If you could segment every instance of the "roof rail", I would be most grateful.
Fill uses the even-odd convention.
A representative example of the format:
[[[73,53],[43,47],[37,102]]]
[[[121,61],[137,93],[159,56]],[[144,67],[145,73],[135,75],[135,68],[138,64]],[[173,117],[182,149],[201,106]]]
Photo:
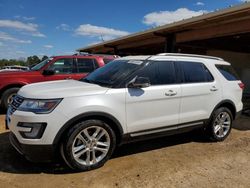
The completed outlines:
[[[202,58],[211,59],[215,60],[224,61],[224,59],[218,57],[210,56],[201,55],[191,54],[174,53],[161,53],[156,55],[163,56],[174,56],[189,57],[193,57]]]
[[[121,57],[117,55],[105,54],[95,54],[83,52],[79,52],[81,53],[72,54],[75,56],[101,56],[105,57],[106,55],[106,57],[111,56],[116,58]]]

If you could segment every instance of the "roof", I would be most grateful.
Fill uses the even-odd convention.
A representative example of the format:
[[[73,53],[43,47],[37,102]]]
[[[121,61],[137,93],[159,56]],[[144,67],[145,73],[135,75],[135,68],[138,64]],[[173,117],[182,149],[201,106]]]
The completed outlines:
[[[152,56],[148,56],[144,55],[146,56],[126,56],[118,59],[127,60],[145,60],[151,57]]]
[[[242,4],[221,10],[220,10],[199,16],[168,24],[151,29],[139,32],[129,35],[108,41],[93,45],[77,49],[77,51],[82,51],[100,52],[104,53],[111,49],[115,48],[124,49],[134,46],[138,45],[138,42],[140,42],[141,46],[149,44],[154,42],[157,43],[164,42],[167,34],[179,32],[179,33],[196,29],[196,30],[202,28],[210,26],[214,26],[220,24],[227,24],[233,21],[238,22],[245,20],[249,21],[241,24],[246,25],[245,23],[249,23],[250,17],[250,3],[244,3]],[[213,29],[212,32],[216,32]],[[239,28],[238,26],[235,27]]]
[[[104,54],[91,54],[85,53],[87,54],[81,54],[65,55],[61,55],[51,56],[51,58],[70,58],[68,57],[73,58],[77,57],[84,58],[103,58],[112,59],[120,57],[116,55]]]
[[[126,56],[118,59],[121,60],[163,60],[167,59],[174,60],[178,59],[179,60],[183,60],[189,62],[195,61],[199,61],[201,59],[206,60],[210,60],[209,63],[219,63],[217,62],[224,64],[228,64],[221,58],[212,56],[208,56],[192,54],[173,53],[172,53],[163,53],[155,55],[149,56],[151,55],[133,56]]]
[[[183,57],[192,57],[199,58],[212,59],[221,61],[225,61],[221,58],[212,56],[198,55],[194,54],[190,54],[174,53],[161,53],[156,55],[161,56],[168,56]]]

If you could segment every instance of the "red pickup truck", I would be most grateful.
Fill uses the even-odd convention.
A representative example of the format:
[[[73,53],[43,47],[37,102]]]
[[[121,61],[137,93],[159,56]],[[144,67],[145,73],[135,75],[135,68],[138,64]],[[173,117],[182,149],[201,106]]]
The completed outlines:
[[[27,71],[14,71],[0,72],[0,105],[3,109],[7,109],[9,103],[11,102],[12,98],[18,91],[21,87],[27,84],[46,81],[58,80],[69,79],[73,79],[78,80],[84,77],[89,73],[93,71],[98,68],[103,66],[117,57],[112,55],[102,55],[89,54],[85,55],[79,55],[55,56],[47,59],[36,65]]]

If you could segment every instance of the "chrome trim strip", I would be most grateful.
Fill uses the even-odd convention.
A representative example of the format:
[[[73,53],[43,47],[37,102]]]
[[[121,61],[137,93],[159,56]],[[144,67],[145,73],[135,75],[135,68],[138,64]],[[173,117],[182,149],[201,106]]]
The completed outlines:
[[[179,128],[183,128],[197,125],[203,124],[203,121],[201,121],[199,122],[187,124],[181,125],[176,126]]]
[[[135,133],[130,134],[131,137],[134,137],[144,135],[156,133],[170,130],[176,130],[177,129],[177,125],[176,127],[173,127],[161,129],[156,130],[148,131],[143,132]]]
[[[21,127],[19,126],[17,127],[18,131],[25,132],[31,132],[32,128],[30,127]]]
[[[199,122],[192,123],[181,125],[177,125],[173,127],[168,127],[160,129],[148,131],[141,132],[135,133],[130,134],[131,137],[133,137],[145,135],[156,133],[161,132],[173,130],[178,130],[176,129],[183,128],[193,126],[203,124],[203,121],[199,121]]]

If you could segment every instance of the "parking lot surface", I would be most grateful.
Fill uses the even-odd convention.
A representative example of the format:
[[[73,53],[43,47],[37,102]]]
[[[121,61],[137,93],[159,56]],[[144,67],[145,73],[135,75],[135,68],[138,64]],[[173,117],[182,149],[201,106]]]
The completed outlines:
[[[8,140],[8,133],[4,127],[4,115],[0,115],[0,187],[82,187],[103,187],[101,188],[110,187],[210,187],[250,187],[250,118],[243,116],[234,123],[234,128],[231,134],[224,142],[216,143],[207,142],[196,132],[167,137],[146,141],[128,144],[118,148],[113,157],[102,168],[89,172],[75,173],[71,171],[65,166],[58,163],[46,164],[36,164],[28,162],[13,149]]]

